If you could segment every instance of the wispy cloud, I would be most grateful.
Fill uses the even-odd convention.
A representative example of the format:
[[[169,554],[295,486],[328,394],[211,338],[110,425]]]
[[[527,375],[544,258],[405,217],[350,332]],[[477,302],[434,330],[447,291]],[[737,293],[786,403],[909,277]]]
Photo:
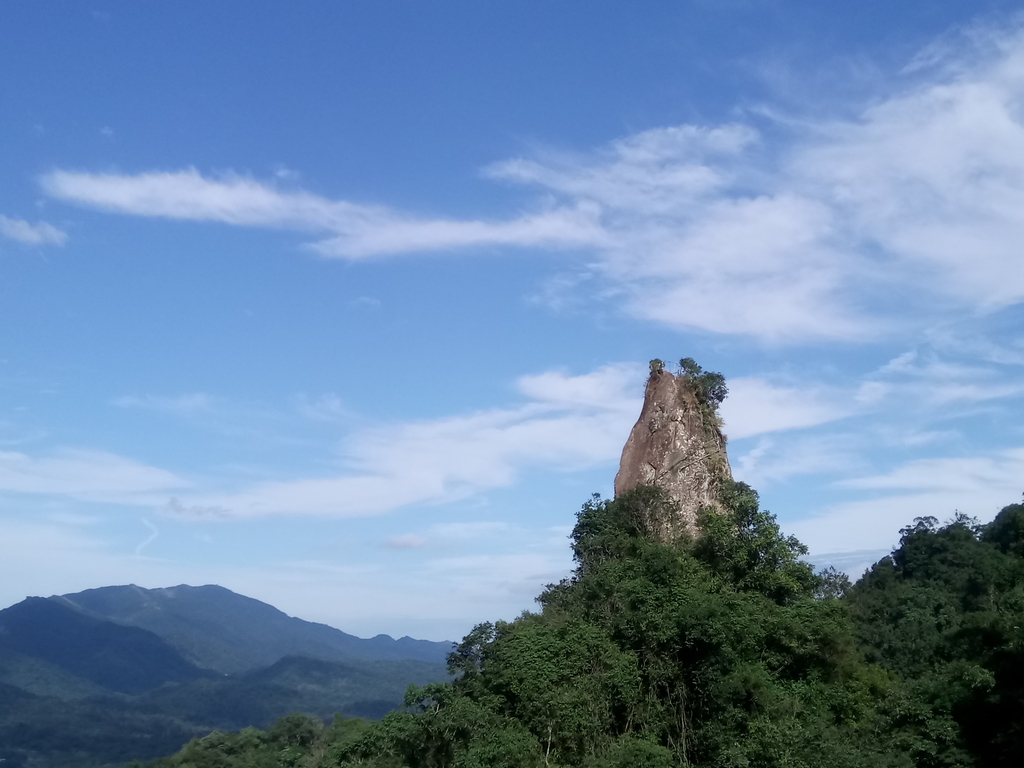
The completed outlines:
[[[28,245],[54,245],[61,246],[65,244],[68,238],[67,234],[58,228],[46,222],[38,222],[34,224],[22,219],[7,217],[0,214],[0,234],[9,239]]]
[[[994,362],[969,356],[973,349],[942,353],[934,346],[924,345],[902,353],[857,381],[840,388],[808,379],[795,384],[754,377],[730,380],[730,396],[723,405],[726,431],[732,439],[761,435],[756,444],[733,456],[736,476],[755,484],[784,481],[794,476],[825,473],[841,478],[876,465],[880,453],[894,451],[893,460],[906,458],[899,452],[964,442],[964,430],[973,428],[970,423],[950,425],[951,421],[1015,413],[1024,394],[1016,362]],[[824,426],[843,419],[851,419],[844,425]]]
[[[1004,506],[1018,501],[1024,491],[1024,448],[1013,448],[987,455],[922,459],[908,462],[887,473],[856,478],[842,482],[839,487],[872,492],[872,498],[836,504],[813,517],[790,524],[789,529],[812,548],[812,552],[838,552],[892,548],[898,541],[900,528],[912,522],[915,517],[930,516],[945,520],[958,511],[989,521]]]
[[[637,364],[612,364],[580,376],[554,371],[520,377],[516,384],[525,404],[421,421],[388,424],[356,431],[345,440],[341,471],[323,476],[260,483],[232,492],[199,492],[179,495],[164,508],[165,513],[177,517],[253,517],[291,515],[351,517],[380,514],[409,505],[445,503],[514,484],[526,470],[576,471],[605,465],[613,473],[624,441],[639,414],[646,368]],[[853,399],[822,387],[779,387],[759,378],[736,380],[727,415],[730,433],[747,436],[809,427],[846,416],[852,409]],[[475,530],[464,526],[415,534],[427,541],[448,540]],[[334,408],[325,414],[315,411],[316,418],[334,417]],[[492,522],[480,530],[491,530]]]
[[[765,433],[810,427],[841,419],[856,411],[854,399],[850,394],[807,382],[800,386],[776,385],[762,378],[748,377],[729,380],[729,396],[722,406],[722,415],[725,422],[725,433],[734,440]]]
[[[628,136],[586,154],[547,152],[496,163],[485,170],[487,178],[534,187],[539,193],[535,209],[494,221],[428,218],[386,207],[330,199],[241,176],[206,177],[195,170],[118,175],[57,170],[42,177],[43,188],[53,197],[109,211],[247,226],[275,226],[318,233],[313,247],[325,255],[354,259],[406,252],[444,250],[479,245],[585,249],[593,257],[587,269],[601,275],[630,314],[668,325],[780,341],[863,338],[965,309],[987,311],[1024,301],[1019,243],[1024,242],[1024,126],[1017,103],[1024,80],[1024,36],[1019,29],[1009,33],[980,33],[929,52],[886,86],[888,95],[877,98],[852,118],[809,116],[777,122],[765,133],[754,122],[715,126],[682,125],[653,129]]]
[[[442,541],[450,542],[455,541],[467,541],[490,537],[509,532],[510,527],[507,523],[492,521],[480,521],[476,522],[450,523],[432,526],[430,530],[431,535]]]
[[[860,478],[846,481],[842,484],[848,488],[916,491],[947,491],[951,493],[972,492],[985,487],[998,487],[1015,497],[1024,492],[1024,449],[1012,449],[993,456],[981,457],[920,459],[907,463],[886,474]]]
[[[755,447],[733,459],[733,473],[736,478],[760,488],[769,483],[786,481],[794,477],[821,474],[847,473],[866,464],[860,454],[863,449],[862,442],[851,435],[807,435],[799,439],[778,440],[768,437],[761,438]]]
[[[578,377],[554,372],[519,378],[519,389],[529,400],[520,406],[432,420],[386,425],[356,433],[346,442],[344,472],[335,476],[264,483],[233,493],[184,496],[165,509],[169,515],[192,516],[191,510],[216,510],[219,516],[313,515],[346,517],[378,514],[412,504],[445,502],[513,484],[522,471],[535,466],[564,472],[614,463],[618,459],[623,435],[628,433],[639,409],[643,371],[638,365],[612,365]]]
[[[189,483],[170,472],[106,452],[75,449],[64,449],[43,458],[16,452],[0,452],[0,492],[65,496],[80,500],[139,505],[155,505],[166,499],[166,492],[176,489],[187,488]]]
[[[303,191],[286,191],[245,176],[203,177],[195,168],[182,171],[145,173],[136,175],[98,174],[57,170],[40,179],[44,190],[53,197],[116,213],[196,221],[212,221],[235,225],[295,229],[330,235],[311,244],[322,255],[355,259],[405,252],[425,251],[482,245],[557,246],[592,245],[604,238],[590,211],[562,209],[540,211],[515,220],[499,222],[427,219],[401,213],[389,208],[329,199]]]
[[[446,548],[452,545],[492,538],[497,535],[510,533],[511,528],[507,523],[491,521],[479,521],[477,522],[449,523],[431,526],[425,534],[407,533],[386,539],[385,543],[388,547],[400,549],[419,548],[429,546]]]
[[[584,375],[570,376],[559,370],[519,377],[516,388],[524,395],[548,407],[576,410],[621,411],[639,402],[646,371],[638,364],[611,364]]]
[[[149,535],[135,548],[135,555],[141,555],[144,549],[153,543],[159,536],[159,530],[150,521],[143,518],[142,521],[145,526],[149,531]]]
[[[865,405],[873,405],[883,401],[900,402],[908,409],[951,415],[950,406],[958,405],[957,415],[963,415],[965,407],[977,407],[1023,396],[1024,388],[1015,360],[995,362],[985,359],[984,351],[980,358],[974,350],[954,356],[941,354],[934,346],[910,350],[894,358],[862,382],[857,399]]]
[[[351,419],[353,414],[343,403],[339,397],[331,392],[314,398],[308,396],[304,394],[297,395],[294,399],[295,407],[298,413],[304,417],[315,421],[330,422],[336,422]]]

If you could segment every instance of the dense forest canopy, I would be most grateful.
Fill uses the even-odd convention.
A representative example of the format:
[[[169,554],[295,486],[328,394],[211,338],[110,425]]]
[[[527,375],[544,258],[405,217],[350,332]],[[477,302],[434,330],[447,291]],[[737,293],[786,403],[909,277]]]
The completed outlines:
[[[648,534],[661,516],[673,514],[671,502],[655,487],[642,487],[611,501],[595,497],[581,509],[571,538],[576,567],[570,578],[548,587],[538,599],[540,609],[510,622],[482,623],[464,638],[448,659],[454,682],[409,689],[405,708],[377,722],[339,718],[326,729],[318,720],[295,715],[266,730],[212,735],[155,764],[155,768],[189,768],[284,765],[395,768],[515,768],[537,766],[604,768],[666,768],[676,766],[865,768],[1018,765],[1024,739],[1024,505],[1007,506],[988,526],[960,516],[945,525],[926,517],[903,529],[900,545],[853,586],[837,571],[814,573],[798,540],[783,535],[773,515],[761,509],[755,492],[743,483],[730,483],[722,496],[727,514],[706,513],[697,538],[662,544]]]

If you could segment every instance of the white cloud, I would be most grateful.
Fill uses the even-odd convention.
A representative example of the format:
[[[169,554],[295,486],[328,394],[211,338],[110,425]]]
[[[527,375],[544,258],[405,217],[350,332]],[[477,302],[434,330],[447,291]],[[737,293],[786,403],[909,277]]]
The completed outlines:
[[[956,511],[975,516],[984,521],[991,520],[1002,507],[1018,501],[1024,488],[1024,448],[1017,448],[986,456],[924,459],[909,462],[886,474],[844,481],[840,486],[861,490],[890,492],[876,498],[840,503],[813,517],[790,524],[786,527],[811,548],[812,552],[842,552],[891,548],[898,543],[899,529],[911,523],[915,517],[933,516],[943,520],[949,519]]]
[[[68,238],[65,232],[46,222],[39,222],[32,224],[24,220],[0,215],[0,234],[15,241],[30,245],[54,245],[61,246],[65,244]]]
[[[606,464],[612,472],[641,407],[645,368],[635,364],[613,364],[577,377],[557,371],[519,377],[517,387],[528,400],[524,405],[430,420],[385,425],[356,432],[345,443],[344,472],[330,476],[260,483],[234,492],[182,494],[164,508],[166,514],[179,517],[254,517],[284,515],[351,517],[379,514],[412,504],[452,502],[491,489],[512,486],[526,469],[538,468],[570,472]],[[813,426],[846,416],[852,409],[839,394],[818,386],[779,387],[760,379],[738,379],[730,383],[731,392],[726,413],[729,433],[741,437]],[[751,459],[745,469],[755,475]],[[772,477],[780,477],[781,470],[772,470]],[[437,538],[436,530],[425,538]]]
[[[44,175],[41,180],[44,191],[55,198],[82,203],[103,210],[127,214],[199,221],[216,221],[233,225],[299,227],[313,229],[331,229],[360,218],[370,219],[383,214],[382,210],[327,200],[305,192],[279,192],[252,179],[231,175],[219,180],[205,179],[194,168],[185,171],[144,173],[138,175],[96,174],[56,171]]]
[[[785,481],[797,476],[848,471],[864,462],[858,455],[856,441],[841,435],[825,435],[778,442],[770,438],[762,438],[754,448],[736,458],[733,463],[733,473],[737,480],[741,480],[755,487],[761,487],[768,483]]]
[[[1024,127],[1019,107],[1024,77],[1024,34],[988,37],[984,56],[951,48],[946,54],[964,57],[959,66],[924,70],[851,120],[804,120],[786,142],[765,149],[763,139],[736,129],[727,150],[714,155],[686,142],[666,141],[664,131],[643,132],[629,141],[643,150],[632,154],[621,141],[592,156],[509,162],[496,167],[496,174],[599,205],[611,242],[598,265],[627,295],[632,313],[671,325],[753,335],[769,339],[864,336],[878,330],[878,322],[900,321],[896,306],[925,317],[939,308],[994,308],[1024,300],[1024,270],[1020,269],[1024,228],[1019,214],[1024,198]],[[703,135],[692,127],[679,135],[692,139]]]
[[[799,172],[830,198],[850,234],[883,248],[897,265],[915,270],[919,277],[932,276],[930,289],[981,307],[1004,306],[1024,299],[1024,271],[1020,270],[1022,225],[1018,214],[1024,201],[1024,126],[1020,110],[1024,79],[1024,37],[1019,29],[1010,34],[980,35],[969,50],[946,49],[946,57],[914,86],[865,110],[857,121],[825,126],[825,141],[798,157]]]
[[[712,192],[727,188],[733,174],[730,169],[714,163],[735,158],[744,150],[757,143],[759,136],[752,128],[740,125],[713,127],[683,125],[649,130],[615,141],[592,157],[569,156],[552,153],[537,160],[518,158],[493,164],[485,170],[486,175],[493,178],[540,186],[565,195],[571,199],[585,200],[609,211],[625,211],[660,216],[678,216]]]
[[[459,638],[481,620],[511,619],[530,607],[545,585],[567,576],[572,567],[571,553],[564,536],[552,542],[537,539],[538,531],[528,531],[511,546],[490,553],[420,559],[421,548],[407,553],[401,569],[339,565],[335,561],[262,569],[262,573],[233,574],[226,584],[245,584],[245,591],[308,620],[322,621],[365,636],[382,631],[443,639]]]
[[[823,339],[863,339],[909,323],[917,327],[945,314],[998,309],[1024,300],[1024,270],[1020,269],[1024,236],[1024,121],[1020,107],[1024,83],[1024,34],[1018,29],[1009,33],[973,33],[971,39],[931,49],[850,119],[808,116],[776,123],[769,135],[749,124],[664,126],[625,137],[587,154],[547,153],[495,163],[484,171],[489,178],[537,188],[537,208],[491,221],[425,216],[283,189],[242,176],[204,177],[194,170],[120,175],[55,171],[42,178],[44,189],[54,197],[115,212],[251,226],[278,226],[319,233],[313,247],[325,255],[353,258],[484,245],[584,248],[592,257],[586,271],[601,276],[628,313],[669,326],[751,336],[772,342]]]
[[[852,398],[811,383],[799,387],[774,385],[764,379],[750,377],[730,379],[728,383],[729,395],[721,407],[726,433],[733,440],[770,432],[810,427],[844,418],[854,412]]]
[[[858,388],[854,396],[854,400],[859,404],[867,406],[875,405],[885,399],[891,390],[890,386],[883,382],[877,381],[864,381]]]
[[[314,247],[325,255],[352,258],[483,245],[582,248],[592,255],[587,272],[601,275],[628,313],[669,326],[752,336],[769,341],[867,338],[906,322],[916,326],[947,313],[1001,308],[1024,300],[1022,259],[1024,188],[1024,33],[974,35],[969,42],[932,50],[852,118],[807,117],[775,123],[770,139],[752,125],[674,126],[642,131],[587,154],[547,153],[495,163],[485,170],[486,177],[537,188],[538,209],[496,221],[425,218],[384,207],[328,199],[302,191],[284,191],[246,177],[205,178],[195,170],[127,175],[54,172],[43,177],[43,188],[54,197],[111,211],[251,226],[279,226],[322,233]]]
[[[646,369],[636,364],[613,364],[579,376],[553,371],[519,377],[516,388],[528,401],[521,405],[422,421],[388,424],[356,431],[344,443],[341,471],[321,476],[257,483],[237,490],[178,493],[161,508],[171,517],[204,519],[293,515],[353,517],[379,514],[410,505],[443,503],[465,498],[491,489],[509,487],[528,469],[574,471],[605,465],[612,471],[621,453],[622,445],[640,410]],[[730,396],[723,408],[728,434],[738,438],[812,427],[847,416],[857,409],[852,395],[818,385],[780,386],[755,377],[730,381]],[[780,480],[800,473],[830,471],[841,461],[849,462],[847,449],[826,451],[820,441],[813,445],[805,441],[803,452],[791,449],[768,451],[772,444],[764,443],[741,458],[736,471],[745,478]],[[300,401],[300,410],[309,417],[335,420],[347,415],[339,401],[330,397],[321,401]],[[455,536],[454,530],[426,532],[423,543]]]
[[[593,213],[582,208],[544,211],[503,222],[422,219],[386,208],[328,199],[302,191],[283,191],[249,178],[231,174],[219,179],[205,178],[194,169],[174,172],[154,172],[135,175],[99,174],[57,171],[42,176],[41,185],[53,197],[116,213],[196,221],[214,221],[233,225],[287,228],[331,234],[312,246],[323,255],[356,259],[388,254],[482,245],[574,246],[598,243],[604,236],[593,219]]]
[[[555,372],[520,378],[518,387],[531,400],[522,406],[432,420],[387,425],[358,432],[346,442],[344,475],[263,483],[237,492],[180,497],[164,510],[174,516],[219,516],[246,517],[295,514],[346,517],[378,514],[411,504],[447,502],[491,489],[511,486],[523,470],[540,467],[558,471],[571,471],[606,464],[612,467],[619,457],[624,435],[628,434],[640,408],[642,372],[638,366],[614,365],[577,377]]]
[[[1024,336],[1020,335],[1020,330],[1016,327],[1009,339],[998,341],[975,332],[964,332],[961,323],[959,328],[955,329],[944,328],[932,329],[929,335],[931,343],[938,349],[959,354],[967,354],[973,358],[1000,365],[1024,365]]]
[[[887,474],[848,480],[842,484],[848,488],[920,491],[944,491],[953,494],[976,491],[986,487],[999,489],[1009,494],[1014,488],[1013,497],[1019,496],[1024,490],[1024,449],[1012,449],[993,457],[944,458],[920,459],[903,465]]]
[[[944,359],[933,349],[907,351],[891,360],[860,387],[859,398],[862,402],[876,403],[884,399],[898,399],[914,403],[915,407],[933,410],[946,409],[953,404],[979,404],[1024,395],[1024,384],[1015,370],[1009,373],[997,363],[961,362]]]
[[[507,523],[490,521],[479,521],[477,522],[449,523],[431,526],[425,535],[414,533],[407,533],[385,539],[387,547],[401,549],[419,548],[428,546],[446,548],[451,545],[491,538],[501,534],[509,534],[512,530]]]
[[[162,511],[169,517],[194,520],[208,520],[223,519],[229,517],[228,512],[224,508],[210,505],[189,504],[185,505],[176,496],[172,496],[163,507]]]
[[[431,420],[378,426],[353,433],[344,443],[343,470],[327,476],[263,482],[236,491],[193,488],[192,484],[168,471],[108,453],[66,449],[45,457],[0,451],[0,492],[70,496],[77,499],[154,507],[172,518],[211,519],[297,514],[342,517],[374,515],[412,504],[445,502],[513,484],[523,471],[534,468],[569,471],[617,462],[622,442],[638,412],[642,393],[643,368],[619,363],[576,377],[557,371],[521,377],[516,384],[528,401],[517,406]],[[189,414],[210,411],[211,399],[202,393],[172,397],[127,395],[114,401],[117,406]],[[348,415],[337,397],[327,396],[315,401],[299,400],[299,410],[307,417],[335,421]],[[432,531],[431,538],[448,539],[468,535],[469,527]]]
[[[643,384],[646,374],[644,367],[633,364],[611,364],[590,373],[577,376],[569,376],[562,372],[555,371],[523,376],[518,379],[517,386],[520,392],[530,398],[550,406],[574,409],[622,410],[635,407],[642,400]]]
[[[510,527],[507,523],[492,521],[479,521],[475,522],[449,523],[432,526],[430,530],[432,536],[445,541],[464,541],[490,537],[508,532]]]
[[[47,457],[35,457],[16,452],[0,452],[0,492],[65,496],[86,501],[99,501],[123,504],[159,504],[169,490],[188,487],[188,483],[170,472],[106,452],[72,449],[63,449]]]
[[[346,408],[340,398],[332,393],[327,393],[313,399],[302,393],[294,398],[295,409],[304,417],[315,421],[330,422],[343,421],[352,418],[352,412]]]

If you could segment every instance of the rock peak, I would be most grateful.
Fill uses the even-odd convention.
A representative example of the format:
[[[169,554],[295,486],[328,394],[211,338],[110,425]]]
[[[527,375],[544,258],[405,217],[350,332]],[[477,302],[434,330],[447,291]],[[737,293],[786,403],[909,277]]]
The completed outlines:
[[[704,508],[721,509],[720,492],[722,484],[732,477],[717,408],[727,392],[721,375],[703,371],[692,359],[687,358],[680,362],[680,372],[675,375],[665,370],[661,360],[652,361],[642,411],[624,447],[614,486],[616,497],[640,485],[657,485],[678,505],[678,515],[663,525],[658,538],[668,541],[676,539],[685,532],[695,533],[698,513]]]

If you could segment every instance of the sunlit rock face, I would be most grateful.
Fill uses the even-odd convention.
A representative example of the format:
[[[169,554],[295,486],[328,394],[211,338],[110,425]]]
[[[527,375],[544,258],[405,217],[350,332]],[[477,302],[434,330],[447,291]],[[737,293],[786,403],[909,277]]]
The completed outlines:
[[[664,541],[674,540],[684,533],[695,534],[698,511],[705,508],[720,509],[719,492],[723,482],[732,478],[726,450],[726,441],[714,410],[701,404],[692,383],[684,376],[676,376],[665,370],[653,370],[647,383],[642,411],[624,447],[615,483],[616,497],[640,485],[657,485],[678,505],[678,513],[670,516],[656,526],[656,535]]]

